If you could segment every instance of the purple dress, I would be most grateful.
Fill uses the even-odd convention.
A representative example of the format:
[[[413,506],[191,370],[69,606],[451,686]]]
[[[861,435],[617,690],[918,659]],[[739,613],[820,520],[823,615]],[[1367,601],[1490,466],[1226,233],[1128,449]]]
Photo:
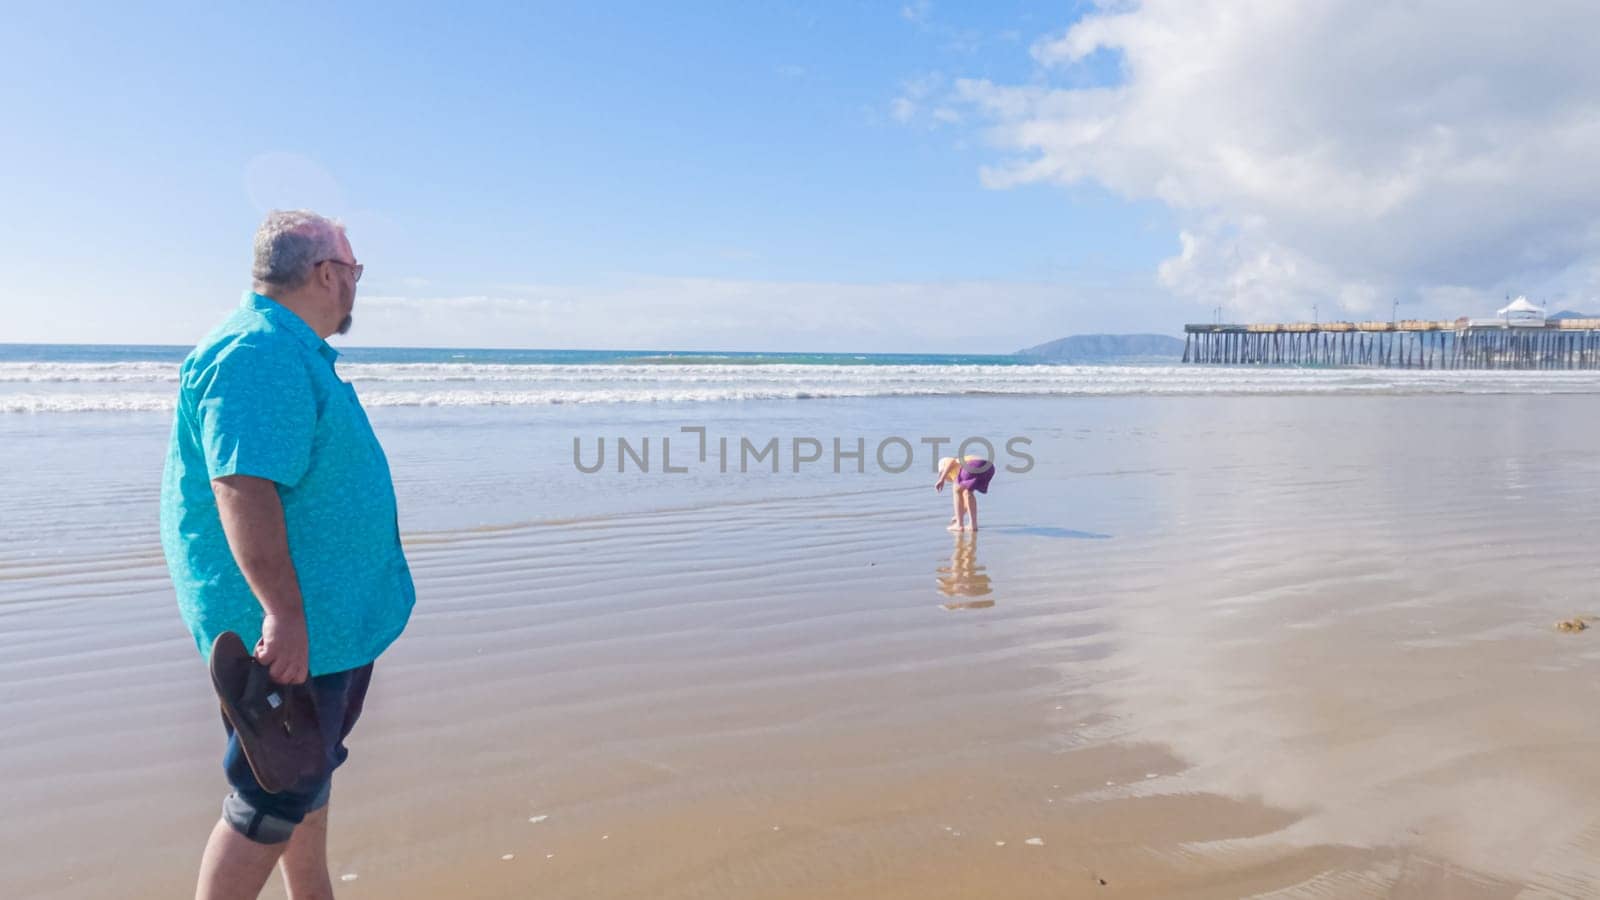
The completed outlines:
[[[960,487],[986,494],[996,468],[992,462],[979,458],[969,458],[961,463],[956,479],[956,484]]]

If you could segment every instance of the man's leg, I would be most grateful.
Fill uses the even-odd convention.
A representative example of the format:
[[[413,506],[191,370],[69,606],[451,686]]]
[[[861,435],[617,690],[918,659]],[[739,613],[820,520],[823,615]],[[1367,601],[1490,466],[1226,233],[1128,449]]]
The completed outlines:
[[[334,895],[328,870],[326,853],[328,806],[324,806],[308,815],[296,828],[286,844],[279,863],[290,900],[333,900]]]
[[[284,877],[292,900],[320,900],[333,897],[326,866],[327,795],[332,773],[348,756],[342,742],[359,716],[373,667],[369,664],[358,669],[311,678],[317,697],[318,721],[325,739],[337,737],[328,749],[327,771],[320,790],[308,785],[296,785],[301,789],[272,796],[261,790],[231,728],[223,766],[234,792],[224,802],[224,816],[212,833],[202,864],[196,900],[255,899],[281,857]]]
[[[334,894],[327,866],[327,842],[330,781],[324,784],[323,792],[311,801],[312,808],[290,835],[280,861],[280,868],[290,900],[332,900]],[[317,691],[319,723],[325,738],[337,737],[331,748],[329,758],[329,776],[348,756],[343,741],[359,718],[370,682],[373,666],[369,664],[358,669],[318,677],[313,683]]]
[[[203,856],[195,896],[197,900],[256,900],[284,848],[285,843],[263,844],[246,838],[225,821],[219,819],[212,832]]]

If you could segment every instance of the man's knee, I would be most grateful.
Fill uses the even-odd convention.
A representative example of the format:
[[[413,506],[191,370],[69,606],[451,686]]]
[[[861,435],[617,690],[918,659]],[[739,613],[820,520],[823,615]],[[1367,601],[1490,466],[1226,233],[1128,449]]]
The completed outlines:
[[[276,844],[288,841],[295,829],[305,818],[326,808],[331,794],[331,782],[325,782],[303,807],[290,803],[280,804],[283,808],[266,808],[261,804],[252,803],[236,790],[224,799],[222,819],[233,829],[251,841],[263,844]]]
[[[239,834],[254,842],[264,844],[276,844],[285,842],[289,839],[298,823],[256,808],[235,793],[230,793],[223,802],[222,819]]]

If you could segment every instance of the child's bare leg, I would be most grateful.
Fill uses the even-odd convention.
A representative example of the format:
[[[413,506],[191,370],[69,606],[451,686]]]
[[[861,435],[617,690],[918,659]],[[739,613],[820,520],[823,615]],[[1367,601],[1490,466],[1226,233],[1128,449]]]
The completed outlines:
[[[966,495],[967,515],[970,522],[970,530],[974,532],[978,531],[978,504],[976,492],[968,490],[963,493]]]
[[[958,531],[961,529],[962,501],[963,490],[958,487],[952,488],[953,508],[953,515],[947,530]]]

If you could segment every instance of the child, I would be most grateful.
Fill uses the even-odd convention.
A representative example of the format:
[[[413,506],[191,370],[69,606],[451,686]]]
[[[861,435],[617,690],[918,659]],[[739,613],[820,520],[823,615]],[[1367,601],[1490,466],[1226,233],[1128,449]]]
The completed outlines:
[[[961,459],[950,457],[941,458],[938,463],[938,477],[935,485],[936,491],[941,491],[947,482],[954,482],[953,495],[955,513],[949,523],[948,530],[953,531],[967,530],[962,522],[964,517],[970,518],[970,531],[978,531],[978,512],[975,492],[985,494],[995,471],[994,463],[980,457],[968,456]]]

